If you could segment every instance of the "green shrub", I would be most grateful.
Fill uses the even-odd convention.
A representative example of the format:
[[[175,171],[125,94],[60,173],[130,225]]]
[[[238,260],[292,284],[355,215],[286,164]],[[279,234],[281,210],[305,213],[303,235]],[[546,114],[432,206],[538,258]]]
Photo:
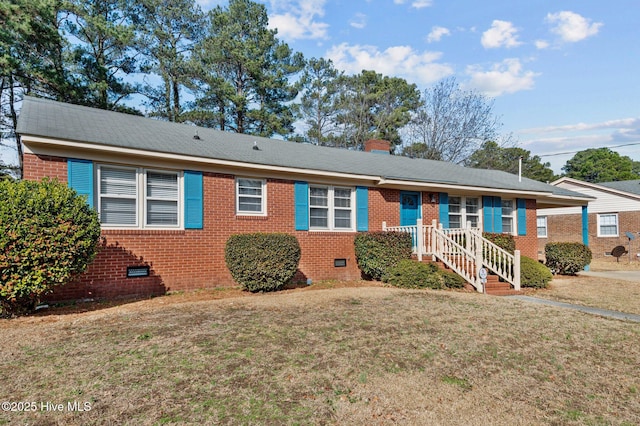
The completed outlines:
[[[520,262],[520,279],[522,287],[546,288],[553,277],[551,272],[548,267],[533,259],[521,255]]]
[[[227,241],[225,251],[225,262],[235,281],[242,285],[244,289],[253,292],[279,290],[293,278],[297,270],[301,254],[301,250],[297,240],[293,235],[278,233],[253,233],[247,234],[232,235]]]
[[[574,275],[578,272],[584,270],[585,266],[590,264],[592,257],[592,252],[587,246],[581,243],[567,242],[562,242],[558,243],[547,243],[545,246],[546,265],[556,274],[569,275]]]
[[[403,288],[420,289],[426,288],[435,289],[440,289],[444,288],[444,280],[441,274],[438,273],[438,266],[431,264],[427,264],[408,259],[404,259],[399,261],[395,266],[390,267],[383,277],[383,281],[397,287]]]
[[[396,232],[369,232],[367,233],[360,233],[356,235],[354,243],[357,263],[364,276],[377,280],[380,280],[387,270],[398,263],[401,259],[410,259],[412,252],[412,241],[411,237],[408,233]]]
[[[514,236],[509,234],[495,233],[483,233],[483,237],[492,242],[499,247],[503,249],[509,253],[514,254],[516,246],[516,244]]]
[[[439,270],[438,273],[442,276],[444,285],[446,288],[457,289],[461,289],[465,287],[466,282],[464,278],[457,274],[451,271]]]
[[[76,275],[83,272],[96,255],[100,238],[100,227],[97,213],[87,205],[86,200],[64,184],[46,179],[41,182],[4,180],[0,181],[0,251],[0,316],[10,316],[23,314],[33,310],[40,301],[40,297],[52,291],[54,286],[62,285],[68,282]]]

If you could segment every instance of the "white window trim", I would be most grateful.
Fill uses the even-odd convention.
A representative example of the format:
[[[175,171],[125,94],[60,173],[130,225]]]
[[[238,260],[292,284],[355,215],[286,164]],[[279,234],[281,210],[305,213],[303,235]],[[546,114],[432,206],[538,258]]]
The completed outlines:
[[[517,228],[518,230],[517,221],[517,201],[514,199],[501,199],[501,203],[505,201],[510,201],[512,204],[512,211],[511,215],[505,215],[503,210],[501,206],[501,220],[505,217],[511,217],[512,229],[510,232],[503,229],[502,233],[510,235],[517,235]]]
[[[618,213],[600,213],[598,214],[597,215],[597,237],[608,238],[615,238],[619,237],[620,229],[619,218]],[[601,231],[601,217],[604,216],[615,216],[616,220],[616,233],[615,235],[611,234],[602,234]]]
[[[461,229],[466,229],[468,220],[467,217],[466,206],[466,202],[467,198],[472,198],[478,200],[478,209],[476,214],[477,218],[477,229],[482,229],[482,201],[481,197],[469,196],[469,197],[462,195],[452,194],[448,197],[460,198],[460,212],[453,215],[458,214],[461,216]],[[451,214],[449,212],[449,217]]]
[[[142,229],[165,230],[180,230],[184,229],[183,216],[183,171],[135,167],[119,165],[105,164],[97,164],[94,184],[95,190],[96,203],[98,214],[100,215],[102,206],[101,205],[102,196],[101,191],[101,172],[102,168],[129,170],[135,170],[136,174],[136,225],[112,224],[100,223],[101,229]],[[148,225],[146,212],[147,206],[146,183],[146,174],[148,171],[153,172],[177,175],[178,192],[177,197],[177,216],[178,220],[176,225]]]
[[[236,215],[241,216],[267,216],[267,186],[266,179],[260,179],[248,177],[241,176],[237,176],[235,180],[235,193]],[[261,211],[257,212],[247,211],[240,210],[240,204],[239,181],[242,179],[246,180],[261,181]],[[257,198],[259,197],[251,196],[250,197]]]
[[[355,232],[355,213],[356,211],[355,188],[346,186],[336,186],[309,184],[309,197],[308,201],[309,221],[311,214],[311,208],[317,208],[317,206],[312,206],[310,201],[311,197],[311,188],[323,188],[328,190],[327,199],[328,219],[327,217],[328,227],[322,227],[312,226],[309,222],[309,230],[312,231],[337,232]],[[341,228],[335,227],[335,210],[348,210],[340,207],[336,208],[334,204],[335,198],[334,193],[335,189],[350,190],[350,228]]]
[[[548,221],[547,216],[538,216],[536,219],[537,237],[540,238],[548,238]],[[540,235],[538,229],[539,231],[540,226],[539,226],[537,221],[541,219],[545,220],[544,221],[544,235]]]

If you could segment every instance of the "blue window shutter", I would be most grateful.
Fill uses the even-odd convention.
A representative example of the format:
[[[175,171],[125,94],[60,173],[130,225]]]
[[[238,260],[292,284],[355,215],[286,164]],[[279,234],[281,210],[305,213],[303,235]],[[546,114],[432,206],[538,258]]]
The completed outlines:
[[[494,232],[493,211],[493,203],[494,197],[488,196],[482,196],[483,210],[483,216],[484,232],[490,233]]]
[[[295,215],[295,230],[309,230],[309,187],[308,182],[298,181],[294,183],[294,193]]]
[[[68,159],[67,164],[67,174],[68,186],[76,191],[80,195],[86,196],[88,205],[93,208],[94,204],[94,194],[93,185],[94,181],[93,174],[93,162],[86,160],[72,159]]]
[[[439,193],[439,220],[443,227],[444,228],[449,228],[449,210],[448,197],[448,193],[441,192],[443,193]]]
[[[184,171],[184,223],[185,229],[203,229],[203,177],[202,172],[194,171]]]
[[[502,214],[501,197],[493,197],[493,232],[498,233],[503,233],[502,222]]]
[[[517,199],[517,219],[518,235],[523,236],[527,234],[526,211],[526,199]]]
[[[356,227],[357,231],[368,231],[368,188],[359,186],[356,189]]]

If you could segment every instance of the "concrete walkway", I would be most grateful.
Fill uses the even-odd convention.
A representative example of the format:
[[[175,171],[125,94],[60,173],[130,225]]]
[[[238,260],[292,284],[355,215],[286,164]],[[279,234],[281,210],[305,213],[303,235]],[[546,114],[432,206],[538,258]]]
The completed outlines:
[[[573,304],[561,302],[529,296],[516,295],[512,296],[504,296],[506,297],[533,303],[563,308],[571,309],[587,313],[615,319],[632,321],[635,322],[640,322],[640,315],[624,313],[622,312],[596,308]]]
[[[636,282],[640,283],[640,270],[622,270],[620,271],[600,271],[596,272],[592,271],[585,271],[579,272],[579,276],[597,277],[601,278],[614,279]]]

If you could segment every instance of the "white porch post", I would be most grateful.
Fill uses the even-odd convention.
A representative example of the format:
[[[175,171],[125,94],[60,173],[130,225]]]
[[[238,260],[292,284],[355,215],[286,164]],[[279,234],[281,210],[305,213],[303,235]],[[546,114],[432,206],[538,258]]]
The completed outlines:
[[[437,240],[436,231],[438,224],[436,219],[432,219],[432,228],[428,231],[430,231],[430,245],[429,250],[432,254],[432,261],[436,261],[437,260],[436,255],[436,242]]]
[[[483,267],[483,249],[481,241],[474,241],[475,249],[475,264],[476,268],[475,273],[476,282],[479,284],[476,288],[478,292],[485,292],[485,285],[480,277],[480,271]],[[469,233],[473,238],[477,238],[475,234]]]
[[[387,225],[386,221],[383,221],[382,224],[382,231],[386,231],[387,229]]]
[[[424,244],[423,222],[421,218],[418,218],[416,224],[416,231],[417,257],[420,262],[423,260]]]
[[[515,249],[514,254],[514,263],[513,267],[514,275],[513,279],[514,289],[518,291],[520,290],[520,275],[521,271],[520,262],[520,251]]]

